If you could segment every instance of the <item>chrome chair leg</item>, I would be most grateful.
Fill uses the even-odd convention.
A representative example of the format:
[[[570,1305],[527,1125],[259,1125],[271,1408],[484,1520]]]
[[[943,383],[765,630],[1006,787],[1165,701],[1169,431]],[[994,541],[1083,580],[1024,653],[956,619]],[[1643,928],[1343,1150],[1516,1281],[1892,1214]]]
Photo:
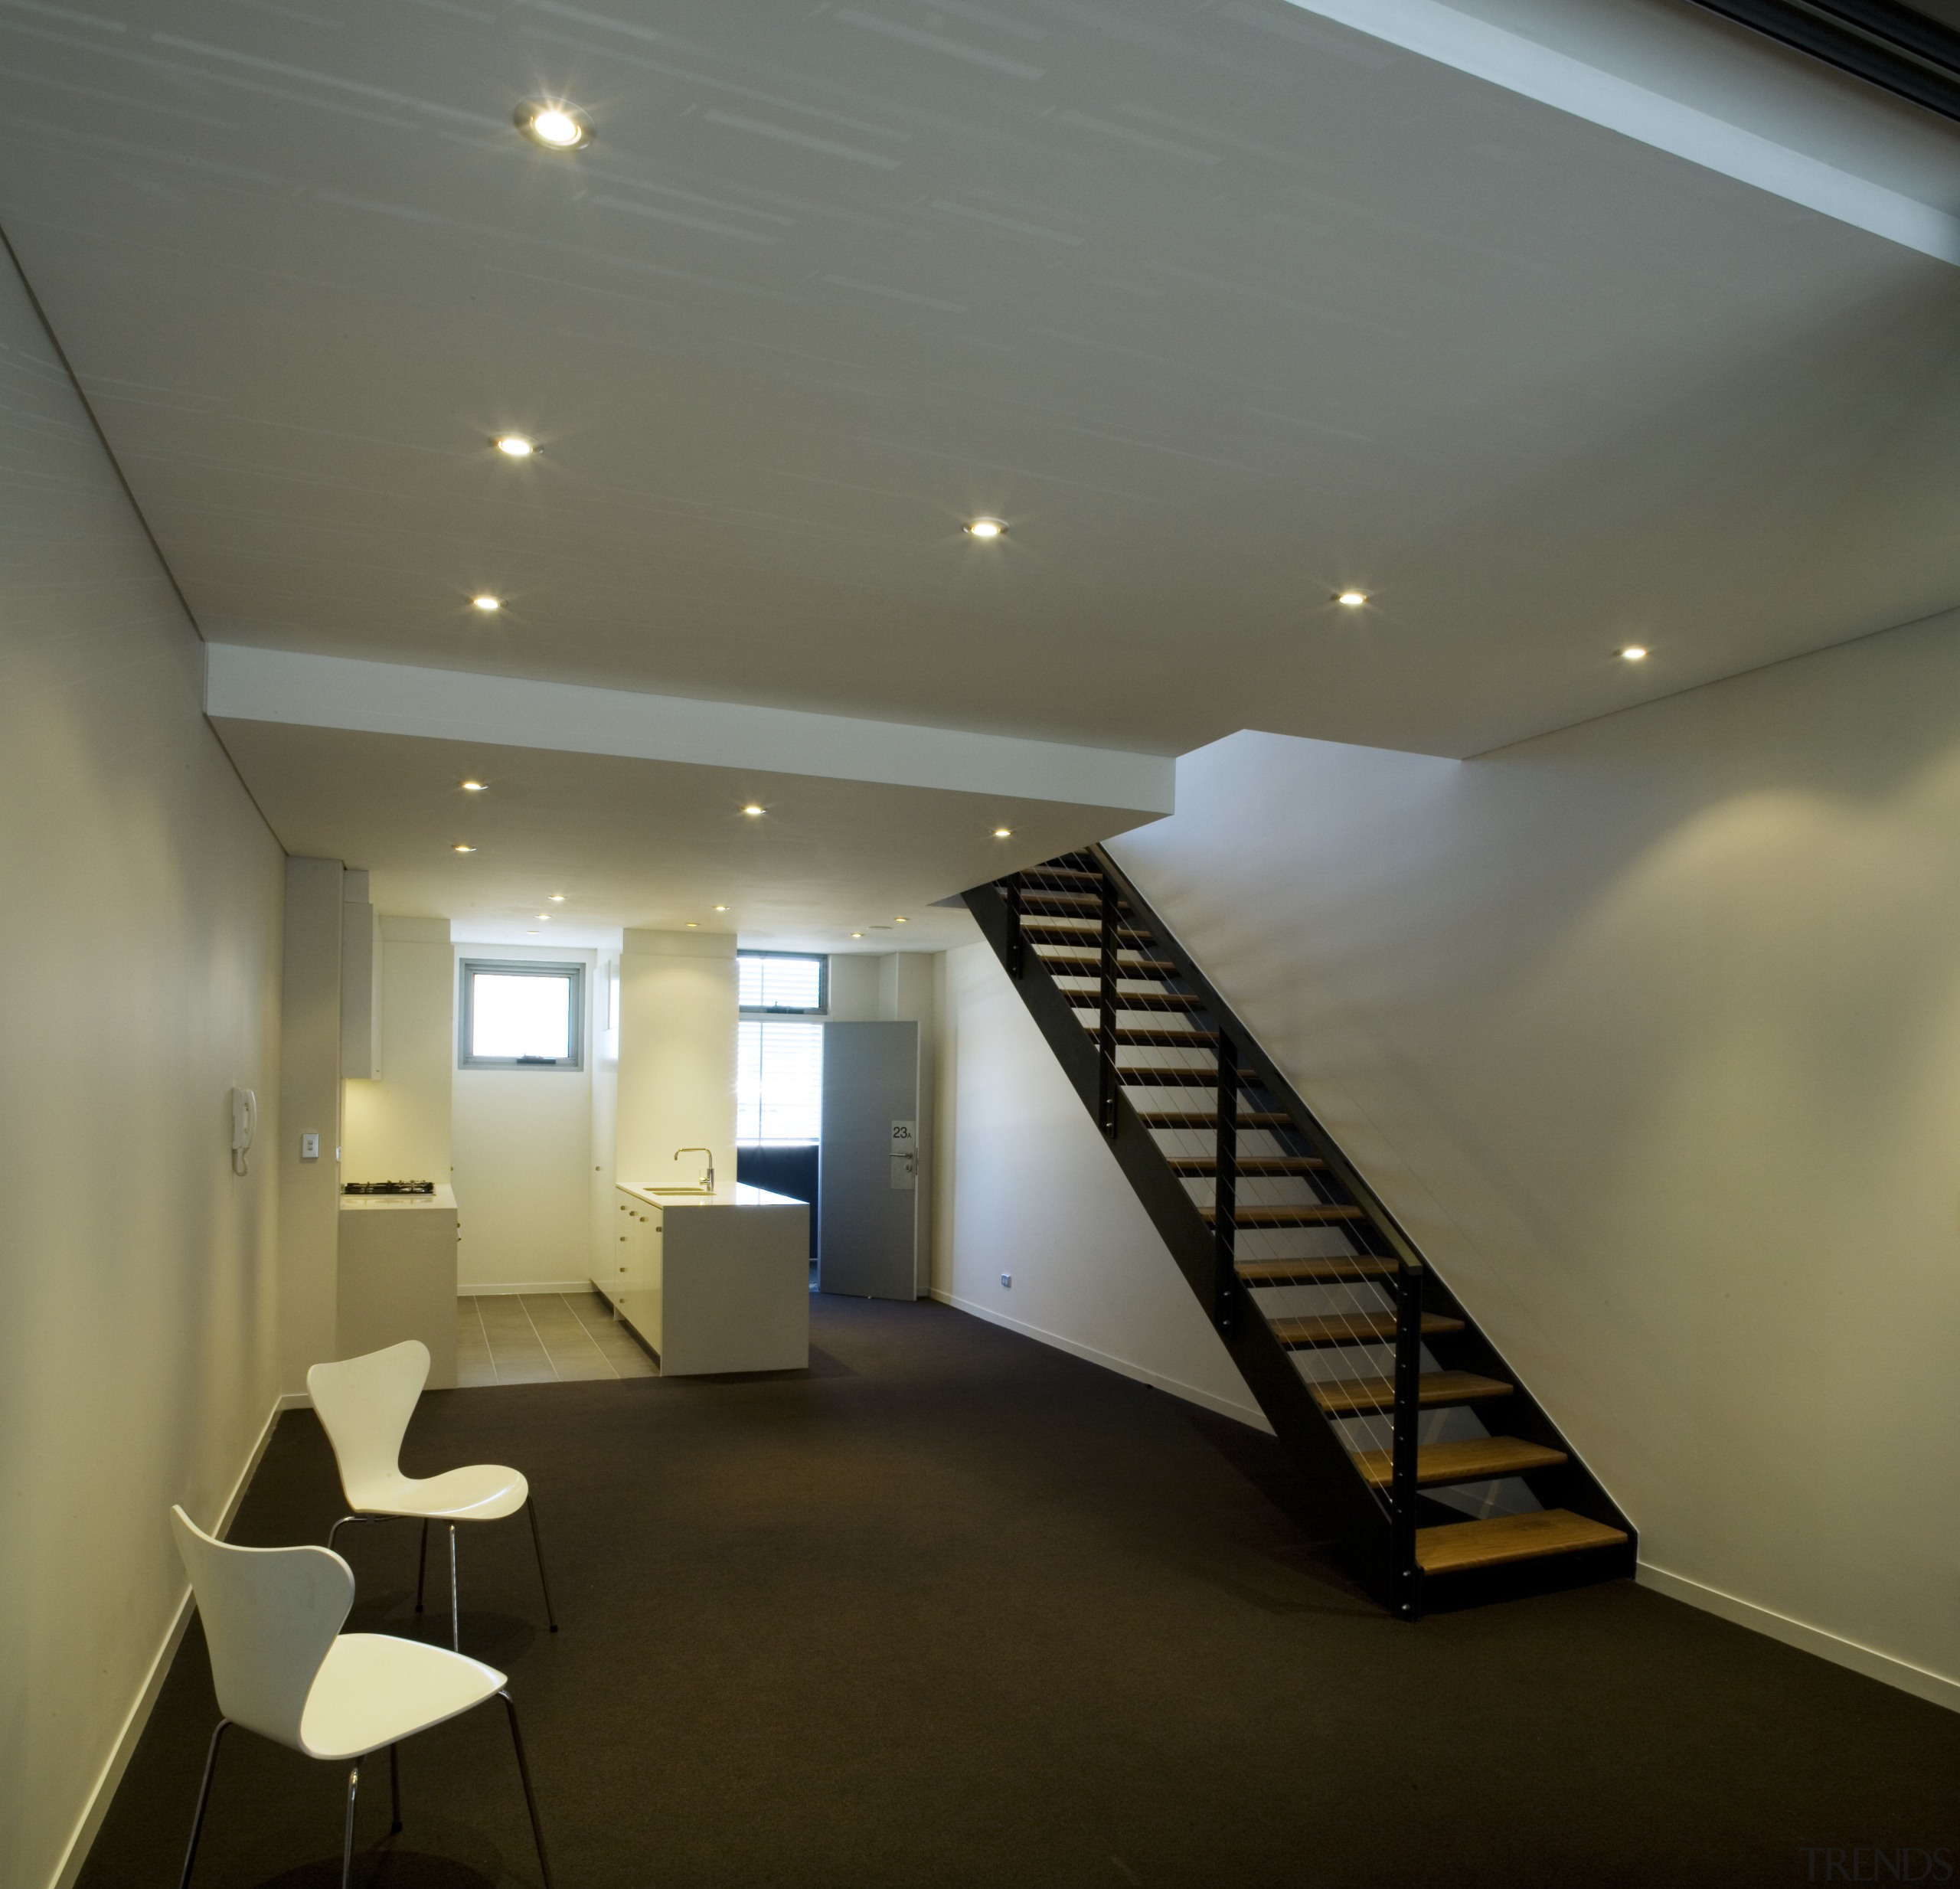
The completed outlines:
[[[452,1650],[460,1652],[460,1622],[457,1567],[456,1526],[452,1523],[449,1525],[450,1570],[452,1596]]]
[[[325,1545],[332,1551],[334,1547],[335,1538],[340,1528],[350,1525],[361,1525],[374,1523],[387,1518],[384,1517],[358,1514],[348,1514],[342,1516],[330,1529]]]
[[[523,1740],[521,1737],[514,1702],[507,1690],[497,1695],[505,1705],[521,1780],[538,1858],[544,1889],[551,1889],[551,1876]]]
[[[399,1770],[399,1744],[395,1743],[389,1747],[392,1806],[391,1833],[400,1833],[403,1829]]]
[[[220,1741],[231,1721],[222,1717],[212,1734],[180,1882],[180,1889],[188,1889],[206,1816]]]
[[[558,1629],[552,1602],[539,1534],[534,1496],[527,1500],[527,1508],[550,1631],[555,1633]]]
[[[356,1760],[349,1773],[347,1794],[344,1836],[341,1889],[350,1889],[351,1864],[355,1828],[357,1799],[362,1760]]]
[[[422,1521],[420,1551],[418,1571],[418,1580],[414,1610],[418,1615],[423,1613],[423,1609],[429,1520],[425,1517]]]

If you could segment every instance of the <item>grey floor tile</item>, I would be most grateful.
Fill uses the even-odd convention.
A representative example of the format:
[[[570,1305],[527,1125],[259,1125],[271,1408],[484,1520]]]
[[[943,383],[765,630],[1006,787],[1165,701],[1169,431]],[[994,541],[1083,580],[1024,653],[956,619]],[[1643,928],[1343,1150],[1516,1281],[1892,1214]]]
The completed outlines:
[[[599,1296],[499,1294],[459,1298],[458,1315],[458,1382],[469,1386],[561,1381],[586,1381],[658,1375],[658,1367]]]
[[[547,1350],[537,1335],[528,1329],[523,1332],[492,1332],[490,1342],[491,1356],[501,1371],[505,1364],[548,1363]]]
[[[508,1362],[499,1361],[497,1366],[497,1381],[499,1385],[553,1382],[559,1381],[557,1373],[541,1352],[534,1363]]]
[[[557,1357],[553,1360],[560,1380],[566,1381],[612,1381],[619,1375],[611,1364],[595,1352],[584,1358]]]

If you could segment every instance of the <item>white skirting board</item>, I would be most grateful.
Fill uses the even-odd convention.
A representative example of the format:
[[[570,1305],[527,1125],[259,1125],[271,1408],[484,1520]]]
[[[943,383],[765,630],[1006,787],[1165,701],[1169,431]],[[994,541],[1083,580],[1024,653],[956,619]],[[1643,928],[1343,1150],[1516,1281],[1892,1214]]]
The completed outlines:
[[[194,1597],[187,1580],[167,1631],[80,1815],[60,1864],[50,1882],[49,1889],[71,1889],[136,1747],[191,1617]],[[238,1475],[212,1531],[221,1539],[227,1534],[280,1416],[286,1409],[310,1407],[310,1397],[301,1392],[276,1397],[258,1436]]]
[[[1645,1587],[1951,1710],[1960,1711],[1960,1682],[1652,1564],[1642,1561],[1635,1577]],[[1015,1320],[936,1288],[930,1295],[934,1299],[1249,1424],[1270,1430],[1263,1414],[1021,1321]]]
[[[1641,1585],[1949,1709],[1960,1711],[1960,1681],[1957,1681],[1642,1561],[1635,1577]]]
[[[1235,1402],[1115,1356],[934,1288],[929,1296],[935,1300],[985,1321],[1014,1331],[1093,1363],[1271,1434],[1271,1425],[1256,1407]]]
[[[459,1297],[527,1295],[543,1296],[584,1296],[595,1291],[590,1279],[583,1277],[573,1279],[506,1283],[459,1283],[456,1289]]]

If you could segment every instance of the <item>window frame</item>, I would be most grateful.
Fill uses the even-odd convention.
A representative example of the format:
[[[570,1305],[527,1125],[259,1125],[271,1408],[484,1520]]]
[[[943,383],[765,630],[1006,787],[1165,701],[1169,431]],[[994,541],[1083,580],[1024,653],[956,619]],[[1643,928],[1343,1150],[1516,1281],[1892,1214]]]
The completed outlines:
[[[459,960],[458,1029],[456,1067],[460,1070],[491,1070],[533,1073],[582,1072],[585,1066],[584,965],[581,961],[507,960],[467,958]],[[567,1056],[561,1059],[528,1059],[506,1057],[479,1057],[472,1054],[475,975],[480,973],[501,976],[528,976],[567,979]]]
[[[747,1018],[827,1018],[829,990],[830,955],[808,951],[739,949],[737,953],[739,992],[740,964],[745,959],[791,959],[818,964],[818,1002],[814,1007],[775,1005],[738,1005],[738,1015]]]

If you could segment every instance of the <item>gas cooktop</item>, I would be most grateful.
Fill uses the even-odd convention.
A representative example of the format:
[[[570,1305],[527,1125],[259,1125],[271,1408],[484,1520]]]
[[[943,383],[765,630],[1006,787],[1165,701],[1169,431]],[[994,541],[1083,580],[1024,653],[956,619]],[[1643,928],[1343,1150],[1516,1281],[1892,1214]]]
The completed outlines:
[[[433,1195],[436,1184],[429,1181],[379,1181],[344,1183],[341,1190],[344,1195]]]

